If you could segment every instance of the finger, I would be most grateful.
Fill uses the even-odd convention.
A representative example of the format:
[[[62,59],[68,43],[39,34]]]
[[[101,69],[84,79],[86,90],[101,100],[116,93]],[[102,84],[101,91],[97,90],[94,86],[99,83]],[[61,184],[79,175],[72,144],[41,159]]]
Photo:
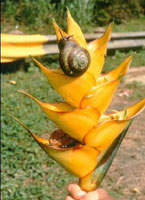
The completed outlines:
[[[80,200],[113,200],[113,198],[103,189],[100,188],[96,190],[88,193],[81,198]]]
[[[108,193],[108,192],[103,189],[99,188],[97,190],[99,197],[100,200],[102,199],[113,200],[113,199]]]
[[[100,199],[99,195],[97,191],[91,191],[93,192],[89,192],[80,199],[80,200],[102,200],[105,198],[101,199]]]
[[[72,184],[69,184],[68,187],[68,191],[72,197],[73,198],[77,200],[78,200],[83,196],[87,193],[86,192],[82,190],[81,189],[78,184],[74,184],[76,183]]]
[[[68,196],[64,199],[67,200],[76,200],[70,196]]]

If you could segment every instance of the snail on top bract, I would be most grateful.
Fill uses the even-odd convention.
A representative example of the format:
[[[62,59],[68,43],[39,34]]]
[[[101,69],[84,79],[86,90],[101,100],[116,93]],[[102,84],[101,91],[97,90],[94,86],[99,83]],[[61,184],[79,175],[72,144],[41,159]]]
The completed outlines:
[[[82,47],[74,40],[72,35],[68,36],[65,36],[65,37],[61,34],[62,35],[62,39],[59,41],[58,45],[60,53],[59,57],[59,61],[60,67],[66,75],[73,77],[76,77],[81,75],[88,69],[91,60],[90,55],[86,49]]]

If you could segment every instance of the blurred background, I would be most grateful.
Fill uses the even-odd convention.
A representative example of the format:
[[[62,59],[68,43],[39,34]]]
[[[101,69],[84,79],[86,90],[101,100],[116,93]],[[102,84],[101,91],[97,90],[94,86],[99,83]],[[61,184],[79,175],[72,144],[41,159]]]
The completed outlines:
[[[71,11],[72,15],[82,28],[83,31],[92,32],[95,28],[99,26],[103,27],[113,21],[114,21],[115,25],[123,25],[118,27],[114,25],[114,31],[139,31],[145,28],[142,24],[145,19],[144,17],[145,13],[145,1],[143,0],[107,0],[36,0],[38,1],[30,0],[6,0],[2,2],[2,32],[8,32],[17,29],[29,33],[34,33],[51,34],[55,32],[52,26],[52,17],[64,28],[66,28],[66,22],[64,19],[66,16],[66,5]]]
[[[66,11],[66,6],[70,9],[73,17],[77,22],[81,28],[84,33],[93,33],[104,32],[109,23],[114,22],[113,28],[113,32],[141,32],[145,31],[145,0],[117,0],[119,1],[111,0],[36,0],[38,1],[30,0],[6,0],[1,3],[2,12],[1,17],[1,33],[24,34],[36,34],[49,35],[56,34],[52,25],[52,19],[53,17],[62,29],[67,30]],[[104,71],[108,71],[115,65],[120,63],[120,59],[125,58],[128,53],[138,52],[133,62],[133,66],[139,66],[145,64],[145,56],[144,58],[145,51],[142,43],[141,49],[140,47],[135,49],[131,48],[123,49],[116,49],[116,51],[108,51],[108,55],[114,56],[118,59],[114,62],[110,61],[110,56],[108,59],[104,67]],[[40,61],[47,62],[52,65],[57,67],[56,61],[58,57],[56,56],[47,55],[40,58]],[[30,66],[34,65],[31,61],[31,59],[25,59],[23,65],[26,70],[31,70]],[[9,64],[1,69],[6,71],[8,67],[8,71],[14,70],[16,67],[14,62],[14,67],[11,67],[12,62],[9,68]],[[22,66],[22,62],[16,64]],[[107,64],[109,63],[109,70]]]
[[[37,134],[41,135],[49,133],[55,126],[32,100],[25,97],[16,91],[23,89],[42,101],[51,102],[62,101],[61,97],[52,89],[47,80],[30,58],[26,58],[13,62],[1,64],[2,94],[1,96],[2,116],[2,200],[63,200],[66,194],[66,187],[69,182],[77,181],[74,177],[69,174],[46,155],[19,124],[13,120],[11,116],[15,116],[25,123],[29,128]],[[102,33],[110,22],[114,21],[113,32],[145,32],[145,0],[46,0],[2,0],[1,5],[1,33],[26,34],[38,34],[49,35],[55,34],[52,24],[52,18],[55,18],[56,22],[65,30],[67,30],[66,23],[66,6],[69,8],[73,18],[77,21],[84,33]],[[145,195],[145,167],[145,147],[143,143],[145,140],[145,125],[143,122],[145,119],[145,112],[135,120],[115,159],[111,168],[101,186],[108,190],[115,199],[143,200]],[[131,55],[135,55],[129,73],[123,80],[117,91],[116,95],[110,108],[116,109],[120,110],[142,99],[145,95],[145,46],[135,48],[119,49],[107,51],[106,61],[102,72],[107,72],[120,65],[127,56]],[[49,68],[58,68],[58,54],[54,55],[45,55],[37,59]]]

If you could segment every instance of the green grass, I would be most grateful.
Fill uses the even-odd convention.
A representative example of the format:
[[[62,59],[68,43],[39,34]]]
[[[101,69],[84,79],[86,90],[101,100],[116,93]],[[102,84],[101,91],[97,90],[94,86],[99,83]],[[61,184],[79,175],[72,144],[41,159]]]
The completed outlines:
[[[43,101],[52,102],[60,101],[60,97],[52,90],[45,77],[39,72],[28,72],[18,71],[17,73],[5,74],[2,75],[2,145],[2,199],[9,200],[41,199],[45,199],[62,200],[66,194],[66,187],[68,183],[74,181],[74,178],[63,169],[55,162],[50,159],[40,148],[33,140],[29,134],[10,116],[16,116],[38,135],[49,133],[55,126],[55,125],[51,123],[45,115],[35,103],[30,99],[17,92],[20,89],[24,89]],[[11,80],[16,80],[16,85],[12,85],[8,82]]]
[[[61,26],[66,28],[66,20],[63,19],[66,18],[66,5],[70,9],[72,14],[77,22],[83,27],[83,31],[88,29],[88,25],[93,26],[94,8],[95,2],[96,0],[85,1],[81,0],[73,0],[72,2],[64,1],[66,0],[61,0],[59,3],[48,0],[37,0],[37,2],[33,0],[25,0],[22,2],[16,2],[12,0],[6,0],[6,1],[2,3],[2,20],[2,32],[8,32],[16,29],[16,27],[20,30],[26,33],[33,33],[50,34],[54,33],[54,30],[52,26],[52,18],[55,18],[56,20]]]
[[[139,99],[143,99],[145,96],[145,85],[141,82],[134,81],[131,83],[126,85],[127,88],[133,90],[133,92],[129,97],[128,99],[130,100]]]
[[[1,29],[2,27],[2,32],[7,33],[11,31],[17,30],[17,29],[25,33],[32,34],[38,34],[36,33],[43,34],[47,34],[45,35],[51,34],[55,34],[55,32],[52,23],[52,19],[51,21],[49,18],[49,22],[50,23],[46,24],[41,23],[40,25],[30,26],[31,25],[25,26],[26,25],[16,23],[14,20],[8,21],[4,21],[2,24]],[[113,27],[113,32],[130,32],[145,31],[145,16],[143,16],[138,18],[127,20],[129,21],[124,21],[124,22],[118,25],[119,24],[114,24]],[[83,31],[87,33],[87,32],[91,33],[95,31],[96,27],[100,26],[98,25],[91,24],[87,25],[87,29],[80,24],[82,23],[78,23],[81,27]],[[52,17],[56,19],[57,22],[63,29],[64,27],[66,31],[66,22],[65,25],[60,22],[54,17],[56,16],[51,16],[51,19],[53,18]],[[64,18],[64,22],[66,19],[66,15]],[[103,24],[102,27],[104,27]],[[106,25],[105,27],[107,27]],[[109,23],[108,24],[109,26]]]
[[[118,25],[116,24],[113,25],[113,32],[132,32],[145,31],[145,16],[141,16],[141,17],[133,19],[132,19],[125,21],[122,23]]]
[[[114,55],[109,55],[109,53],[106,57],[105,65],[104,66],[103,71],[106,72],[110,71],[111,70],[120,65],[123,60],[125,60],[128,56],[133,55],[134,55],[134,57],[131,64],[131,67],[134,67],[145,66],[145,49],[143,48],[141,49],[139,49],[135,51],[131,50],[130,50],[126,52],[121,51],[117,50],[115,51]]]

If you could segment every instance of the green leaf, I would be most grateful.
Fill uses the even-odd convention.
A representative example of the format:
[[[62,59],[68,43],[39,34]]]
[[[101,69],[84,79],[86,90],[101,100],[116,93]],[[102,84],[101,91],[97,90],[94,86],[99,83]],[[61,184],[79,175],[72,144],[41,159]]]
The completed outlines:
[[[93,175],[93,183],[94,181],[97,185],[98,188],[99,186],[103,180],[109,169],[121,144],[131,124],[133,120],[131,120],[126,129],[125,128],[122,132],[110,146],[103,152],[101,154],[98,159],[98,163],[95,171]]]

